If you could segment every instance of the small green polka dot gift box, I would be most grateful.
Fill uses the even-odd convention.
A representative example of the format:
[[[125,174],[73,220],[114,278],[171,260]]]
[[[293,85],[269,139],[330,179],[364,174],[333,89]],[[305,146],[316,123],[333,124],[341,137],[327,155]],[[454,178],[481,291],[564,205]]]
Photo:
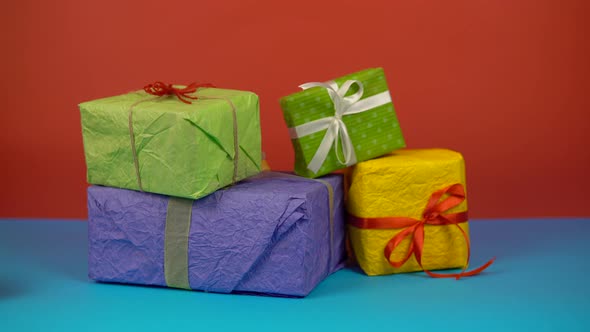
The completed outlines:
[[[350,166],[362,161],[372,159],[404,147],[405,143],[391,99],[384,73],[382,68],[373,68],[347,75],[331,81],[306,83],[299,86],[304,90],[282,98],[280,102],[295,152],[295,171],[298,175],[313,178]]]

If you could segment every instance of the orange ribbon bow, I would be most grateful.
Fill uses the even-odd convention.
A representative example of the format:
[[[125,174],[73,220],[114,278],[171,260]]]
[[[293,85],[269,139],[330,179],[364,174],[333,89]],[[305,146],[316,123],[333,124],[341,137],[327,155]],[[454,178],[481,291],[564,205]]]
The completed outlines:
[[[199,88],[203,87],[207,87],[211,88],[215,87],[213,84],[207,83],[200,84],[192,83],[184,88],[176,88],[171,84],[166,84],[160,81],[150,84],[144,87],[144,91],[150,94],[158,96],[171,95],[176,95],[178,99],[187,104],[193,103],[189,99],[195,100],[199,97],[188,95],[196,92]]]
[[[469,262],[470,256],[470,243],[467,234],[458,224],[468,221],[467,212],[453,213],[443,214],[445,212],[458,205],[465,200],[465,192],[462,184],[455,184],[437,191],[432,194],[420,220],[404,217],[362,218],[350,215],[349,221],[351,225],[358,228],[373,229],[382,229],[405,228],[390,240],[384,249],[384,256],[391,266],[398,268],[405,264],[413,254],[421,268],[430,276],[436,278],[446,278],[453,277],[458,280],[462,277],[477,275],[488,267],[494,262],[495,258],[493,258],[481,267],[468,272],[465,271]],[[422,263],[422,257],[424,242],[424,227],[426,224],[433,225],[455,225],[461,232],[465,239],[468,253],[466,265],[460,273],[444,274],[434,273],[423,268]],[[399,261],[391,261],[390,256],[400,243],[412,233],[413,240],[409,243],[408,253],[405,258]],[[440,201],[444,194],[449,194],[446,198]]]

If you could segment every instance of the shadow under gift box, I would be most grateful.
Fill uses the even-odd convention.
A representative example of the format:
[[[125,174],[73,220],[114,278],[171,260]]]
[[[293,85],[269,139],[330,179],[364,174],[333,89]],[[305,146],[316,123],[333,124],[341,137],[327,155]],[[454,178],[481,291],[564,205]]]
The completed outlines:
[[[349,188],[346,207],[350,214],[357,217],[366,218],[406,217],[420,220],[431,195],[436,191],[457,183],[466,187],[464,159],[460,153],[444,149],[402,149],[380,158],[359,163],[350,169],[348,175]],[[350,239],[356,260],[367,275],[380,275],[418,271],[422,270],[414,255],[404,264],[398,268],[391,266],[384,255],[384,249],[389,241],[404,229],[400,228],[384,229],[364,229],[349,225]],[[457,226],[461,227],[468,237],[468,221],[455,225],[424,225],[424,247],[422,257],[422,266],[427,270],[432,270],[464,267],[468,257],[466,240]],[[408,247],[413,236],[408,236],[391,255],[390,261],[401,261],[408,253]],[[454,213],[467,211],[467,200],[466,200],[444,213]]]
[[[331,175],[321,178],[333,188],[333,228],[331,233],[329,191],[324,182],[274,172],[263,173],[193,202],[188,241],[188,280],[191,289],[222,293],[241,292],[300,297],[305,296],[323,279],[343,266],[344,258],[344,213],[341,175]],[[162,286],[167,286],[165,267],[165,242],[168,196],[97,186],[88,188],[89,226],[89,277],[97,281]],[[332,250],[330,244],[330,235],[334,237]]]
[[[194,95],[203,97],[186,104],[174,96],[158,98],[141,91],[80,103],[80,107],[85,156],[87,167],[87,179],[89,183],[114,187],[139,190],[138,171],[143,191],[195,199],[205,196],[220,188],[231,184],[235,177],[238,181],[261,171],[261,138],[258,96],[251,92],[212,88],[202,88]],[[238,133],[234,133],[232,103],[235,108]],[[137,160],[137,171],[132,148],[131,134],[133,134]],[[130,109],[133,105],[132,121],[133,133],[130,129]],[[235,135],[238,143],[237,157],[234,142]]]

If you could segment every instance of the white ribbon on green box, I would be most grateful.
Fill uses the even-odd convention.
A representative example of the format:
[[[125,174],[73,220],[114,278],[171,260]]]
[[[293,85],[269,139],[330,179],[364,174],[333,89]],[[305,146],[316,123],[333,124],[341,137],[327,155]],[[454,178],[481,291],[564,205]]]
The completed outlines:
[[[346,126],[342,119],[344,116],[364,112],[391,102],[390,92],[386,91],[361,100],[364,92],[363,84],[359,81],[355,80],[348,80],[339,87],[337,83],[333,81],[322,82],[312,82],[303,84],[298,86],[304,90],[315,87],[321,87],[326,89],[334,105],[335,112],[334,116],[324,118],[313,121],[294,127],[289,128],[290,138],[294,139],[306,136],[326,129],[326,133],[312,159],[308,164],[307,168],[316,174],[323,164],[329,154],[330,148],[334,147],[337,160],[343,165],[350,166],[357,162],[355,151]],[[358,91],[349,96],[345,96],[355,83],[358,87]],[[342,152],[344,156],[341,157],[338,149],[339,141],[341,142]]]

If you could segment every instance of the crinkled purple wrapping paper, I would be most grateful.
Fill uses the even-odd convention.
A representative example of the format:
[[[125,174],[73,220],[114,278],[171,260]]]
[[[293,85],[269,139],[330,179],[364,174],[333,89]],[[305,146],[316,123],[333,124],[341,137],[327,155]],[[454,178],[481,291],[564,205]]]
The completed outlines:
[[[272,295],[305,296],[326,277],[342,267],[345,257],[342,177],[338,174],[321,177],[334,187],[334,249],[332,263],[328,266],[330,252],[328,192],[324,184],[310,179],[287,177],[279,173],[265,172],[260,175],[214,193],[193,203],[189,242],[189,281],[191,289],[215,292],[251,292]],[[164,271],[164,247],[165,225],[168,197],[160,195],[107,187],[93,186],[88,189],[89,227],[89,277],[96,281],[166,286]]]

